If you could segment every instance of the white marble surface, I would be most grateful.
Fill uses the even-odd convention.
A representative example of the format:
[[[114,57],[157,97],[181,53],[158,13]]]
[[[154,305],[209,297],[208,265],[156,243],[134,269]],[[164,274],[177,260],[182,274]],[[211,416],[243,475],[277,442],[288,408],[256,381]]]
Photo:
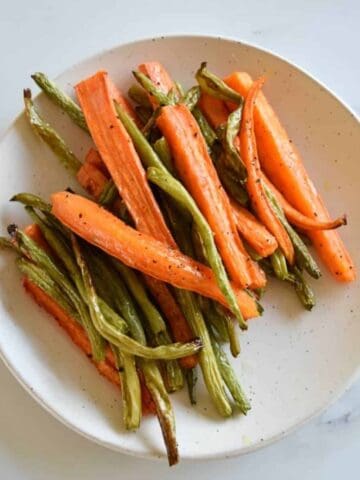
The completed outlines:
[[[191,2],[102,0],[55,1],[37,0],[27,1],[0,2],[0,56],[2,64],[0,79],[0,135],[21,107],[21,89],[29,84],[29,74],[36,70],[43,70],[54,76],[73,63],[95,52],[131,39],[170,33],[207,33],[236,37],[276,51],[311,72],[329,86],[359,113],[360,109],[360,64],[358,54],[359,40],[360,2],[356,0],[305,0],[297,1],[281,0],[242,2],[238,0],[199,0]],[[68,430],[42,410],[21,388],[2,365],[0,365],[0,460],[2,480],[42,480],[128,478],[162,479],[170,477],[167,465],[130,458],[98,447]],[[184,462],[170,472],[172,478],[177,479],[196,474],[199,480],[211,477],[226,479],[248,478],[255,480],[264,478],[293,480],[302,479],[331,480],[345,477],[351,479],[359,478],[358,459],[360,444],[360,384],[358,383],[323,415],[277,444],[248,456],[225,461],[190,463]]]

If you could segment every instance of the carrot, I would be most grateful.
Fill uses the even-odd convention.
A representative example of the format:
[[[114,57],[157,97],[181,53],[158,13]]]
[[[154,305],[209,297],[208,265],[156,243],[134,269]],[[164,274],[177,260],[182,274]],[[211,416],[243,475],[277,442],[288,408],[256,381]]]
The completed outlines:
[[[337,228],[346,223],[345,215],[334,220],[326,221],[322,222],[318,220],[305,216],[289,204],[283,196],[265,176],[263,178],[267,185],[272,191],[275,196],[282,207],[290,223],[304,230],[325,230]],[[207,94],[202,94],[199,105],[203,113],[214,128],[217,128],[226,122],[228,117],[228,111],[224,102]],[[239,148],[238,137],[235,141],[237,148]],[[236,106],[231,107],[236,109]]]
[[[294,207],[303,214],[312,219],[323,222],[330,222],[330,216],[322,200],[307,173],[299,153],[291,141],[277,116],[263,94],[259,93],[254,114],[255,131],[261,165],[271,181]],[[307,232],[324,263],[337,280],[345,282],[353,281],[356,277],[355,266],[338,233],[334,231],[311,231]],[[226,83],[241,94],[246,95],[253,83],[252,78],[246,72],[235,72],[225,79]]]
[[[120,260],[127,265],[157,279],[171,284],[176,287],[189,290],[214,299],[226,306],[226,301],[217,284],[212,270],[200,263],[146,234],[135,230],[95,203],[81,196],[65,192],[60,192],[52,195],[52,213],[65,225],[84,239]],[[239,305],[245,318],[258,316],[259,312],[255,300],[243,290],[233,286]]]
[[[108,179],[104,174],[101,169],[97,167],[94,163],[90,163],[85,161],[78,171],[76,177],[80,185],[91,195],[97,200],[99,198]]]
[[[278,202],[284,211],[285,215],[290,223],[303,230],[331,230],[347,224],[347,220],[346,215],[340,217],[333,220],[325,221],[320,221],[316,219],[311,218],[303,214],[294,208],[274,186],[269,180],[264,173],[262,175],[262,179],[264,182],[272,192]]]
[[[175,89],[176,91],[176,86],[167,71],[162,65],[162,64],[156,61],[144,63],[138,66],[138,70],[142,73],[146,75],[154,84],[158,88],[164,93],[166,94]],[[159,106],[157,102],[153,96],[149,95],[149,99],[154,109]]]
[[[265,257],[269,256],[276,250],[278,245],[276,240],[273,235],[269,233],[267,229],[246,209],[242,207],[231,199],[231,203],[236,220],[237,229],[249,244],[260,256]]]
[[[147,181],[146,176],[139,157],[127,132],[117,117],[113,103],[114,98],[117,101],[121,95],[110,80],[105,72],[99,72],[93,76],[77,85],[76,91],[89,128],[100,155],[107,167],[135,223],[138,230],[149,234],[173,248],[178,248],[165,222]],[[182,330],[172,331],[175,339],[180,341],[179,334],[182,339],[185,334],[188,340],[193,338],[192,332],[180,310],[171,298],[171,293],[165,285],[162,289],[162,298],[164,302],[167,296],[167,301],[164,306],[160,305],[163,312],[167,311],[169,323],[176,323],[177,327],[182,317]],[[197,356],[186,360],[180,360],[183,366],[190,363],[195,364]],[[153,288],[153,282],[150,281],[149,285],[153,294],[157,295]],[[169,303],[173,304],[174,309],[172,313],[168,308]]]
[[[232,279],[242,287],[257,286],[251,277],[248,266],[253,262],[242,247],[241,242],[236,230],[236,226],[232,215],[229,201],[222,187],[207,150],[206,145],[195,119],[185,105],[164,106],[157,120],[157,124],[168,141],[177,169],[185,184],[207,220],[215,235],[216,242],[225,265]]]
[[[93,165],[97,168],[108,178],[109,178],[109,173],[100,155],[96,149],[92,147],[91,147],[87,153],[85,157],[85,159],[84,163]]]
[[[184,317],[180,308],[169,291],[166,285],[150,277],[144,277],[145,281],[153,296],[160,307],[169,324],[173,337],[177,341],[186,343],[188,341],[193,338],[192,332]],[[86,190],[96,198],[98,198],[98,195],[94,195],[94,188],[89,188],[93,183],[97,182],[97,191],[101,192],[105,185],[106,179],[102,178],[98,175],[99,171],[93,164],[87,165],[87,175],[78,175],[77,177],[80,184]],[[197,358],[194,354],[193,356],[185,357],[179,360],[180,364],[185,368],[193,368],[197,363]]]
[[[175,247],[177,247],[167,227],[146,179],[145,173],[138,155],[127,132],[117,117],[113,102],[119,98],[116,88],[108,77],[106,72],[100,71],[93,76],[81,82],[75,87],[77,95],[86,119],[87,124],[100,155],[108,169],[139,230],[144,231]]]
[[[256,97],[264,82],[262,77],[254,83],[245,100],[240,131],[240,141],[242,157],[246,167],[248,175],[246,184],[252,205],[255,211],[262,222],[274,236],[283,252],[290,264],[294,263],[294,249],[290,239],[286,231],[268,202],[261,179],[261,171],[257,153],[257,149],[254,130],[253,117],[254,104]]]
[[[226,123],[229,115],[229,112],[224,102],[223,101],[203,92],[198,105],[213,128],[217,128],[222,125]]]

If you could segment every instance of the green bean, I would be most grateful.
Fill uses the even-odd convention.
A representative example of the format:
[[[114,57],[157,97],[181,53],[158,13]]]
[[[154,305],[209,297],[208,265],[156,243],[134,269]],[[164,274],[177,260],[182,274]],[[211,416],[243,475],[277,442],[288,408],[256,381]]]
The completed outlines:
[[[207,325],[210,325],[216,337],[219,342],[224,343],[229,342],[229,337],[226,324],[225,323],[223,317],[218,315],[214,308],[214,303],[210,300],[205,297],[198,296],[198,303],[202,311],[205,320]]]
[[[185,374],[186,381],[187,383],[188,393],[191,405],[195,405],[197,404],[196,395],[196,384],[198,379],[197,376],[197,372],[196,367],[194,368],[188,369]]]
[[[220,289],[224,295],[228,302],[230,310],[234,313],[242,329],[247,330],[247,325],[243,318],[235,296],[228,278],[220,256],[217,250],[211,229],[192,198],[184,188],[182,184],[162,169],[150,167],[147,171],[147,176],[150,181],[154,183],[170,196],[191,214],[203,241],[206,258],[214,273]]]
[[[81,163],[64,141],[51,126],[42,119],[35,108],[31,98],[31,91],[27,88],[24,92],[24,100],[27,117],[33,129],[51,149],[60,160],[64,166],[75,175],[81,166]]]
[[[20,255],[22,255],[22,253],[18,246],[13,242],[7,238],[5,237],[0,237],[0,249],[7,249],[15,252],[19,254]]]
[[[305,269],[313,278],[317,279],[321,277],[321,272],[315,261],[311,255],[303,241],[291,226],[287,220],[282,209],[278,203],[276,199],[269,188],[263,183],[265,190],[266,194],[272,205],[277,216],[283,225],[287,232],[294,246],[296,262],[300,269]]]
[[[118,196],[118,191],[116,186],[113,180],[111,179],[109,180],[108,180],[104,187],[98,200],[98,203],[103,206],[111,206],[114,202]]]
[[[123,417],[126,430],[136,430],[140,425],[142,414],[142,406],[141,387],[139,377],[137,372],[135,358],[131,355],[127,355],[121,352],[121,350],[111,346],[112,352],[113,350],[116,365],[121,381],[123,412]]]
[[[291,270],[286,280],[294,287],[298,297],[301,302],[306,309],[310,311],[315,306],[316,302],[314,293],[309,285],[305,280],[299,268],[295,266]]]
[[[228,164],[231,169],[236,173],[237,177],[243,182],[247,179],[247,171],[238,151],[234,144],[235,139],[239,132],[242,115],[242,103],[237,109],[230,113],[222,135],[222,137],[225,154],[224,158]]]
[[[270,257],[271,264],[276,277],[281,280],[286,280],[288,276],[288,270],[285,256],[284,255],[280,249],[277,249]]]
[[[155,346],[168,345],[172,343],[170,338],[167,332],[165,323],[160,314],[151,302],[143,286],[133,271],[113,258],[111,265],[107,263],[104,256],[98,253],[94,253],[94,248],[88,257],[91,261],[87,263],[94,264],[100,279],[96,286],[104,286],[104,290],[108,289],[116,310],[119,312],[126,321],[133,336],[138,342],[145,344],[146,340],[142,325],[133,301],[122,280],[113,268],[122,273],[132,287],[131,292],[135,292],[135,298],[139,303],[140,308],[146,313],[145,318],[147,320],[149,329],[154,338]],[[176,360],[164,362],[164,367],[169,391],[173,392],[179,390],[183,385],[183,374]]]
[[[134,71],[133,70],[133,74],[135,78],[139,83],[145,90],[147,92],[153,97],[154,97],[160,106],[165,105],[169,105],[173,103],[169,97],[169,95],[163,92],[153,84],[153,83],[147,76],[140,72]]]
[[[126,322],[133,338],[140,343],[146,344],[146,338],[134,305],[127,289],[122,280],[106,261],[105,256],[91,248],[87,257],[88,263],[94,266],[103,285],[108,289],[114,303],[115,308]]]
[[[221,376],[214,356],[208,331],[202,314],[195,295],[187,290],[175,289],[174,294],[192,330],[202,341],[203,347],[199,354],[199,362],[207,389],[212,400],[219,414],[225,417],[231,416],[232,410],[223,387]],[[164,203],[164,207],[166,212],[178,245],[188,256],[193,256],[193,251],[190,236],[178,218],[176,218],[170,204]]]
[[[185,93],[182,84],[177,81],[173,82],[175,83],[176,89],[179,94],[180,97],[184,96]]]
[[[224,165],[224,161],[223,156],[218,157],[220,158],[214,159],[213,157],[214,164],[218,174],[221,182],[228,194],[241,205],[244,206],[248,205],[249,199],[248,195],[246,191],[239,180],[233,176],[232,172]]]
[[[98,328],[111,343],[119,348],[123,354],[129,354],[157,359],[167,358],[169,353],[174,354],[176,350],[185,350],[189,344],[182,345],[174,344],[170,346],[153,348],[152,349],[125,336],[121,336],[104,318],[97,302],[97,298],[89,272],[86,264],[77,243],[74,242],[74,247],[78,264],[82,273],[85,286],[94,316],[94,320]],[[175,423],[171,403],[166,390],[160,373],[155,363],[141,358],[139,358],[139,364],[144,375],[145,382],[154,400],[168,453],[168,457],[171,464],[177,461],[177,447],[175,433]],[[199,342],[195,341],[191,352],[192,353],[198,349]],[[138,337],[141,342],[145,339],[143,334]],[[176,352],[176,358],[178,358],[179,352]],[[189,350],[185,356],[190,354]],[[137,331],[133,330],[132,334]]]
[[[50,212],[51,210],[51,205],[42,200],[41,198],[33,194],[29,193],[19,193],[11,197],[10,201],[16,201],[28,206],[38,209],[41,211],[45,211]]]
[[[236,334],[234,320],[230,313],[223,307],[218,304],[218,303],[206,298],[202,298],[202,303],[206,313],[205,317],[208,323],[209,321],[214,328],[214,325],[220,339],[224,341],[229,341],[231,352],[234,357],[238,356],[240,352],[240,346],[238,338]],[[195,225],[193,223],[191,231],[192,244],[195,252],[195,258],[201,262],[206,264],[206,261],[203,242]]]
[[[192,111],[196,106],[200,98],[201,94],[201,90],[199,86],[194,86],[188,90],[185,95],[184,94],[180,100],[180,103],[185,105]]]
[[[201,131],[210,151],[217,140],[217,136],[215,132],[210,125],[205,117],[201,111],[198,107],[194,107],[196,108],[193,108],[192,113],[195,118],[196,119]]]
[[[111,262],[115,268],[120,274],[146,319],[150,326],[152,331],[156,335],[166,331],[166,325],[159,311],[154,305],[149,297],[147,292],[143,284],[136,273],[131,269],[119,261],[111,257]]]
[[[73,101],[71,97],[66,94],[52,81],[43,73],[38,72],[31,75],[31,77],[46,95],[58,106],[72,119],[74,123],[84,130],[85,132],[89,133],[89,131],[82,111],[80,107]]]
[[[111,323],[106,321],[99,305],[98,298],[95,291],[92,280],[80,250],[74,247],[77,261],[82,274],[85,288],[89,304],[89,308],[92,309],[92,318],[95,326],[99,333],[111,343],[121,349],[123,353],[126,353],[149,359],[160,360],[173,360],[196,353],[202,347],[201,342],[198,338],[191,342],[185,344],[175,343],[168,345],[151,348],[125,335]]]
[[[230,87],[222,80],[207,69],[207,62],[202,62],[200,67],[196,73],[195,77],[199,84],[202,90],[206,93],[212,96],[221,100],[234,102],[240,106],[244,101],[242,96]]]
[[[136,103],[142,107],[151,108],[151,103],[145,90],[139,85],[135,83],[129,88],[128,93],[129,97]]]
[[[58,267],[46,252],[35,243],[31,238],[24,234],[21,230],[17,230],[15,234],[16,239],[20,248],[25,255],[29,255],[32,260],[39,266],[43,268],[48,274],[59,286],[69,298],[74,305],[80,316],[82,324],[87,331],[92,348],[93,356],[96,361],[99,361],[103,359],[105,355],[105,343],[94,327],[88,312],[87,306],[75,290],[71,282],[63,272]]]
[[[172,159],[170,148],[167,141],[164,136],[160,138],[153,144],[153,148],[157,154],[163,164],[171,174],[175,175],[175,169],[173,164]]]
[[[237,407],[246,415],[251,408],[250,404],[245,395],[227,358],[225,353],[213,337],[212,340],[212,345],[215,356],[223,379],[226,385],[234,400]]]
[[[145,383],[151,395],[156,407],[157,413],[165,443],[167,450],[168,461],[170,466],[176,464],[178,461],[178,449],[176,440],[175,421],[174,415],[170,399],[166,390],[160,373],[153,362],[146,362],[142,360],[140,363],[144,374]]]
[[[33,283],[46,293],[50,297],[55,300],[57,304],[73,318],[80,322],[79,317],[73,305],[68,298],[44,269],[36,265],[31,261],[24,257],[17,259],[17,265],[22,273]]]

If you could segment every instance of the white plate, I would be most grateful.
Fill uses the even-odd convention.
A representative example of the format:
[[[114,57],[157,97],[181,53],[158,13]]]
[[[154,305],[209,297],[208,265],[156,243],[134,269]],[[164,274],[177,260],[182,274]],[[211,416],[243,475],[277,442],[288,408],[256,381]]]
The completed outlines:
[[[357,373],[360,362],[359,282],[349,285],[338,284],[324,272],[323,279],[314,283],[318,304],[312,313],[304,312],[293,292],[282,285],[272,281],[264,301],[265,313],[261,319],[251,322],[248,333],[242,335],[242,355],[234,364],[243,384],[251,399],[252,409],[247,417],[239,415],[227,420],[219,418],[210,404],[203,386],[199,388],[198,407],[190,408],[185,394],[173,395],[173,401],[176,413],[178,441],[182,458],[209,458],[231,456],[251,451],[281,437],[320,411],[345,390]],[[264,89],[305,160],[306,165],[333,214],[348,213],[350,224],[341,232],[358,266],[360,250],[359,166],[360,138],[358,120],[336,97],[308,75],[275,55],[239,42],[207,37],[179,36],[167,38],[152,39],[131,43],[97,55],[68,70],[56,80],[70,93],[75,83],[98,69],[107,69],[124,92],[132,82],[130,71],[145,60],[158,59],[166,65],[173,76],[187,86],[193,85],[193,75],[202,60],[207,60],[211,69],[222,76],[236,69],[248,70],[254,76],[265,74],[268,80]],[[20,278],[11,256],[1,254],[0,265],[0,342],[1,356],[14,375],[41,405],[69,427],[102,445],[127,453],[151,458],[164,456],[162,437],[156,419],[145,419],[138,433],[126,433],[122,427],[119,394],[107,381],[101,378],[85,357],[70,341],[53,320],[34,304],[20,286]],[[9,222],[23,224],[26,218],[19,206],[7,203],[10,196],[19,191],[30,191],[47,197],[51,192],[75,185],[48,149],[33,135],[22,114],[9,129],[0,144],[1,163],[0,196],[3,231]],[[39,99],[45,117],[52,121],[82,159],[90,140],[44,99]]]

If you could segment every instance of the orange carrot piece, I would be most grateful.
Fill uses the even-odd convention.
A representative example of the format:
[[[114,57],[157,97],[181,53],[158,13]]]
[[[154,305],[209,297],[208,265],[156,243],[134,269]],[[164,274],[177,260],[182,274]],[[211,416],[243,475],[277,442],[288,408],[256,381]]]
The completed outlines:
[[[86,119],[87,124],[100,155],[108,169],[137,226],[138,230],[146,232],[174,247],[176,245],[168,229],[147,181],[146,176],[139,157],[127,132],[117,117],[113,101],[117,101],[119,96],[115,87],[105,71],[99,71],[94,75],[81,82],[75,87],[78,98]]]
[[[276,250],[278,245],[276,239],[257,219],[257,218],[246,209],[237,204],[235,201],[231,200],[231,203],[236,220],[237,227],[242,236],[257,253],[263,257],[266,257],[270,255]]]
[[[94,166],[100,170],[108,179],[109,177],[109,173],[99,153],[95,148],[91,147],[87,153],[85,157],[85,159],[84,163],[93,165]]]
[[[264,182],[272,192],[277,201],[282,208],[286,216],[290,223],[303,230],[332,230],[338,228],[343,225],[347,225],[347,219],[345,214],[341,217],[332,220],[326,221],[322,221],[308,217],[309,216],[304,215],[293,207],[284,197],[274,186],[268,179],[265,174],[262,174],[262,179]]]
[[[215,98],[208,94],[202,93],[200,100],[198,105],[205,116],[213,128],[217,128],[222,125],[226,123],[229,115],[229,112],[225,104],[222,100]]]
[[[82,107],[91,133],[100,154],[117,186],[121,196],[130,212],[138,230],[149,234],[173,248],[177,248],[176,243],[166,225],[165,221],[148,184],[145,173],[138,155],[128,134],[117,117],[113,103],[114,98],[116,102],[121,95],[110,80],[105,72],[99,72],[93,76],[77,85],[76,89],[79,100]],[[166,306],[159,305],[163,311],[167,309],[169,323],[182,320],[183,325],[182,331],[187,333],[189,341],[194,337],[179,307],[173,309],[172,314]],[[162,289],[162,300],[167,296],[167,303],[171,303],[171,293],[165,285]],[[194,363],[196,357],[191,360],[180,360],[181,364]],[[182,333],[173,331],[174,337],[178,341],[178,334],[182,337]],[[150,281],[149,288],[154,284]],[[157,294],[152,288],[152,294]]]
[[[81,186],[92,196],[97,199],[99,198],[108,179],[100,169],[92,163],[85,162],[78,171],[76,175],[78,181]]]
[[[148,235],[135,230],[95,203],[81,196],[67,192],[60,192],[52,195],[52,213],[65,225],[82,238],[120,260],[127,265],[157,279],[171,284],[176,287],[189,290],[214,299],[227,306],[227,302],[216,283],[214,275],[211,269]],[[241,310],[245,318],[257,317],[259,313],[256,303],[245,291],[233,286]]]
[[[177,169],[186,186],[213,230],[216,242],[225,265],[233,281],[243,287],[247,287],[253,284],[249,271],[248,265],[252,260],[242,250],[240,245],[241,241],[237,233],[228,198],[225,193],[210,158],[200,130],[193,116],[185,105],[164,106],[157,120],[157,124],[168,141]]]
[[[260,93],[256,103],[254,115],[255,131],[261,165],[271,181],[297,210],[306,216],[315,220],[323,222],[331,221],[329,214],[322,200],[307,173],[300,155],[281,124],[279,119],[262,93]],[[319,231],[307,232],[324,263],[337,280],[345,282],[353,281],[356,277],[355,266],[337,231]],[[241,94],[246,95],[253,83],[252,77],[244,72],[235,72],[225,79],[226,83]]]
[[[254,104],[256,97],[264,82],[262,77],[254,83],[247,96],[245,101],[240,131],[240,141],[242,158],[247,169],[248,176],[246,185],[252,205],[257,215],[270,232],[273,234],[289,263],[292,264],[294,260],[294,250],[290,239],[286,231],[271,207],[265,193],[264,187],[261,181],[261,171],[257,151],[254,128],[253,116]]]
[[[149,78],[159,90],[166,94],[175,89],[176,91],[176,86],[167,71],[162,65],[162,64],[156,61],[144,63],[138,66],[138,70]],[[152,95],[148,95],[151,103],[154,109],[159,106],[156,100]]]

